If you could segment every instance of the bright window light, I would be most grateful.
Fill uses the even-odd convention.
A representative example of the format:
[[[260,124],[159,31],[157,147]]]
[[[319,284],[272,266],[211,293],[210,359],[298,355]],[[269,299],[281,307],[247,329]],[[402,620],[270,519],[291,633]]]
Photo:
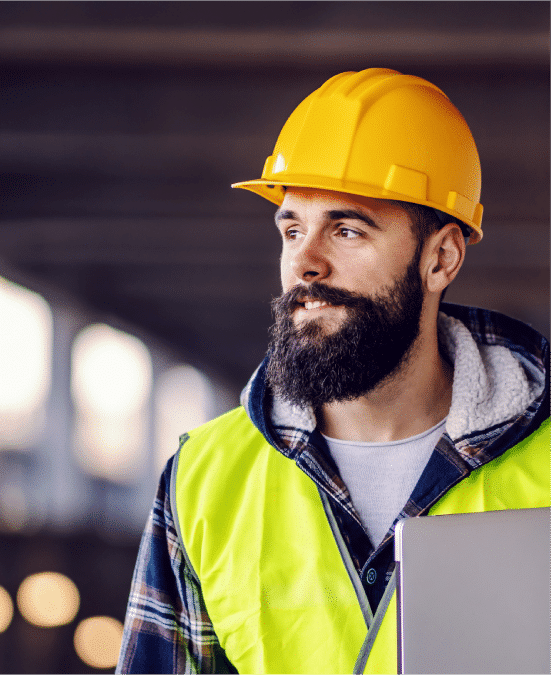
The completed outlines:
[[[213,392],[208,380],[199,370],[187,365],[179,365],[168,370],[160,376],[155,393],[156,437],[156,466],[158,471],[162,470],[168,458],[177,451],[179,436],[209,420],[211,416]]]
[[[51,379],[52,315],[47,302],[39,295],[0,277],[0,446],[16,449],[29,447],[36,441],[42,430],[44,421],[44,406],[49,392]]]
[[[74,396],[80,407],[89,409],[100,414],[115,415],[127,415],[140,408],[146,400],[151,386],[151,362],[148,350],[140,340],[128,334],[102,324],[96,324],[82,331],[75,341],[73,352],[73,363],[75,375],[72,383]]]
[[[72,361],[71,387],[76,410],[75,429],[75,450],[79,461],[88,472],[113,480],[125,482],[133,480],[138,472],[145,447],[147,424],[147,402],[150,394],[152,378],[151,358],[148,349],[139,339],[103,324],[95,324],[83,330],[76,338],[73,346]]]

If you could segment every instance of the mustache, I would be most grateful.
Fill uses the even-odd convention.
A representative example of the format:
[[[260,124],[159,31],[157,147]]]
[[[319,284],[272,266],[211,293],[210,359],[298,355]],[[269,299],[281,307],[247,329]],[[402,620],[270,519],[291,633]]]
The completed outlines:
[[[293,287],[286,292],[273,299],[271,303],[273,312],[277,315],[288,315],[303,304],[303,299],[316,300],[324,301],[334,306],[356,307],[366,299],[359,294],[339,288],[328,286],[319,282],[314,282],[307,286],[300,284]]]

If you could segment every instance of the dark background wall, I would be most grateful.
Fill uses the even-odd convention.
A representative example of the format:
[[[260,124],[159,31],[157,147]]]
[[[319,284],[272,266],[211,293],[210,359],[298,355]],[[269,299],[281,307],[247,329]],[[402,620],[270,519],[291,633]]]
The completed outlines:
[[[465,116],[477,141],[482,163],[483,242],[469,249],[465,266],[446,299],[495,309],[522,319],[549,336],[549,59],[548,55],[549,3],[543,2],[0,2],[0,191],[0,274],[57,299],[66,312],[130,328],[174,358],[192,364],[226,385],[232,404],[266,349],[270,298],[278,293],[278,237],[272,224],[273,206],[252,194],[230,189],[232,181],[258,177],[285,119],[305,96],[336,72],[385,66],[426,78],[444,90]],[[103,611],[122,619],[136,545],[136,530],[129,526],[124,547],[102,536],[84,520],[78,533],[46,524],[39,532],[4,535],[3,584],[14,594],[23,572],[51,560],[74,576],[107,560],[101,573],[85,575],[86,603],[101,614],[98,598],[106,598]],[[0,638],[0,669],[16,672],[95,672],[74,659],[69,628],[41,634],[18,618]],[[118,487],[96,483],[97,504],[113,498]],[[92,550],[97,553],[79,557],[80,571],[75,571],[74,550]],[[119,505],[138,499],[128,487]],[[145,489],[149,503],[153,492],[151,475]]]
[[[450,291],[449,299],[507,311],[547,332],[548,196],[548,5],[543,2],[6,2],[0,8],[0,48],[3,101],[0,123],[0,163],[4,199],[0,235],[0,255],[17,268],[64,287],[98,309],[120,315],[159,336],[189,360],[223,375],[239,389],[264,353],[271,295],[278,293],[278,239],[270,226],[273,208],[255,196],[230,190],[230,182],[258,176],[285,119],[304,97],[334,73],[380,65],[425,77],[440,86],[465,115],[479,146],[483,172],[484,242],[470,250],[462,277]]]

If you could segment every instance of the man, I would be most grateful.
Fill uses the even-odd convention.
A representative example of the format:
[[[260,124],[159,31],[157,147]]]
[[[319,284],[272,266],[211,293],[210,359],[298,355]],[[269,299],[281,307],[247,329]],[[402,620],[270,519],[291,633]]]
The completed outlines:
[[[260,179],[237,184],[277,203],[276,224],[282,236],[281,274],[283,293],[274,303],[275,322],[269,353],[242,393],[243,406],[183,436],[179,453],[167,465],[141,547],[127,615],[119,672],[297,673],[396,672],[396,613],[394,595],[393,532],[398,519],[432,514],[546,506],[549,502],[549,437],[546,340],[529,327],[494,312],[440,303],[442,295],[463,264],[466,240],[474,244],[481,239],[480,170],[476,146],[462,116],[439,89],[424,80],[381,68],[335,76],[298,106],[285,125]]]

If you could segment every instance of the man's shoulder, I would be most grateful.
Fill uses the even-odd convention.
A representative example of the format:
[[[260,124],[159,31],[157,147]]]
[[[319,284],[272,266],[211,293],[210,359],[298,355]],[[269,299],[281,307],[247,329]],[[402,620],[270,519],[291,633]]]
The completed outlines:
[[[180,448],[191,439],[196,439],[205,438],[214,434],[219,435],[223,435],[228,432],[237,427],[244,427],[253,426],[243,406],[240,405],[199,426],[185,432],[180,437]]]
[[[268,445],[265,438],[249,417],[244,407],[240,406],[202,425],[183,434],[180,438],[180,445],[173,461],[173,468],[172,475],[183,464],[197,467],[206,462],[207,466],[229,466],[238,463],[241,456],[245,455]]]

